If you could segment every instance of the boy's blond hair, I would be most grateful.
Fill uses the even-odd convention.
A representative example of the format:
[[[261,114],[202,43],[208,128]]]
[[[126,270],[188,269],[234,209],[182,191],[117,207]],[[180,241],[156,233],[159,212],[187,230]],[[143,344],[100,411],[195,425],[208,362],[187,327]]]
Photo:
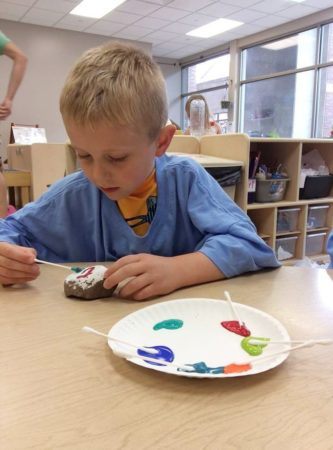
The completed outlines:
[[[81,56],[72,69],[67,78],[60,97],[60,110],[64,120],[72,120],[78,124],[92,126],[105,121],[115,125],[126,126],[135,131],[140,131],[146,134],[153,141],[167,122],[167,102],[165,84],[162,74],[158,66],[148,54],[136,47],[117,42],[113,42],[106,45],[90,49]]]

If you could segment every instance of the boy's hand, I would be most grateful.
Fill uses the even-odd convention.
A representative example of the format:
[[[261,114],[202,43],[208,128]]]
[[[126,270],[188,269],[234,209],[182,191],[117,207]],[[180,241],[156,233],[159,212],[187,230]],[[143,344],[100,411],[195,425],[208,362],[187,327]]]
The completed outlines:
[[[12,244],[1,242],[0,245],[0,282],[2,285],[21,284],[31,281],[37,278],[40,272],[39,267],[35,262],[36,252],[34,249],[19,246]]]
[[[142,300],[160,295],[168,294],[181,286],[179,278],[179,271],[177,271],[177,265],[174,257],[163,257],[147,254],[138,254],[123,257],[114,263],[108,269],[105,274],[104,288],[110,288],[115,286],[125,280],[132,277],[118,293],[123,298],[130,298],[136,300]]]

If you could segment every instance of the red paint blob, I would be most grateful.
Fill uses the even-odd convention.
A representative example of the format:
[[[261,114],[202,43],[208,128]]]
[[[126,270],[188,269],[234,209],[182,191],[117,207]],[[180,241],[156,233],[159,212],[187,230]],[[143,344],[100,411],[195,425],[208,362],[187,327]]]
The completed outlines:
[[[77,279],[85,278],[87,277],[94,271],[94,267],[88,267],[88,268],[81,272],[81,273],[78,277],[77,275]]]
[[[245,337],[247,337],[251,335],[250,329],[249,331],[245,325],[246,324],[241,325],[238,321],[225,321],[221,322],[221,325],[229,331],[242,336]]]

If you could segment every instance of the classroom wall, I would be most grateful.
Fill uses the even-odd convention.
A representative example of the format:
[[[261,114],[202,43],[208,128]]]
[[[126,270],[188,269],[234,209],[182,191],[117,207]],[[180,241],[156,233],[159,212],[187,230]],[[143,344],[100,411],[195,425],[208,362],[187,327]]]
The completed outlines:
[[[169,61],[166,59],[160,58],[156,60],[159,64],[163,74],[166,81],[166,85],[168,98],[169,110],[169,117],[177,123],[180,124],[181,120],[181,69],[179,64]]]
[[[0,29],[18,45],[29,58],[28,68],[24,79],[16,95],[14,102],[13,112],[8,121],[0,121],[0,129],[2,144],[0,148],[0,155],[4,157],[7,144],[9,140],[9,131],[11,122],[22,124],[37,124],[45,128],[48,142],[63,142],[66,138],[66,133],[62,123],[58,105],[60,92],[65,79],[75,60],[87,49],[101,44],[111,39],[103,36],[73,31],[56,29],[4,20],[0,20]],[[1,76],[0,91],[0,99],[4,97],[12,65],[10,59],[6,57],[0,57],[0,72]],[[171,91],[171,100],[175,101],[172,84],[177,77],[172,71],[166,70],[167,84]],[[135,44],[151,52],[151,44],[147,43],[135,42]]]

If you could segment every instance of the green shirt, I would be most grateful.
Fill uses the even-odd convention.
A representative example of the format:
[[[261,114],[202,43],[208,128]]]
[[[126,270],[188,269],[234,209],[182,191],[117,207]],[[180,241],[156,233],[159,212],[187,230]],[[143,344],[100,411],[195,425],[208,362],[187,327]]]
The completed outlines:
[[[2,55],[6,44],[11,41],[10,40],[5,34],[4,34],[0,31],[0,54]]]

